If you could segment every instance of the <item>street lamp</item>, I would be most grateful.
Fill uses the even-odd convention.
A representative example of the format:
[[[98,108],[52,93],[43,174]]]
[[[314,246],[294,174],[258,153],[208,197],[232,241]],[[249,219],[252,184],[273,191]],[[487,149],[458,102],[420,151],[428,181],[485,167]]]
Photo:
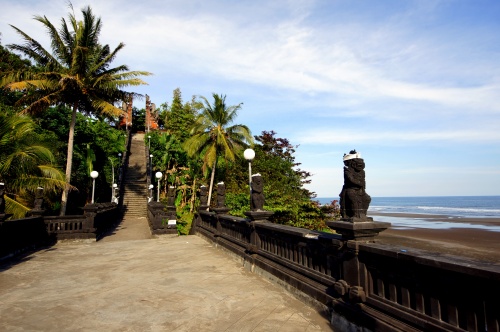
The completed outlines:
[[[251,176],[252,172],[251,171],[251,162],[255,157],[255,152],[254,150],[249,148],[244,151],[244,157],[249,163],[249,187],[250,195],[252,194],[251,181],[252,183]]]
[[[153,154],[150,154],[149,157],[150,157],[149,160],[149,171],[147,172],[151,172],[147,174],[149,175],[150,173],[151,178],[153,173],[153,168],[152,164]]]
[[[118,165],[119,165],[118,174],[119,174],[118,177],[118,181],[120,184],[121,180],[121,175],[122,171],[121,167],[122,161],[121,156],[122,158],[122,153],[118,153],[119,160]],[[113,184],[114,182],[114,175],[113,177]],[[114,173],[114,168],[113,171]]]
[[[157,191],[157,202],[159,202],[160,188],[160,180],[162,177],[162,173],[160,172],[156,172],[155,177],[156,177],[158,182]]]
[[[118,203],[118,198],[117,200],[116,194],[117,184],[115,183],[113,183],[112,188],[112,202],[117,203]]]
[[[92,171],[90,174],[93,180],[92,194],[92,198],[91,203],[94,204],[94,200],[95,184],[95,180],[98,176],[100,174],[96,171]]]
[[[151,136],[152,135],[148,135],[149,142],[148,145],[148,150],[150,150]],[[148,133],[149,131],[149,126],[148,128]]]
[[[153,197],[153,191],[154,185],[152,184],[151,183],[148,187],[148,203],[150,203],[152,201]]]

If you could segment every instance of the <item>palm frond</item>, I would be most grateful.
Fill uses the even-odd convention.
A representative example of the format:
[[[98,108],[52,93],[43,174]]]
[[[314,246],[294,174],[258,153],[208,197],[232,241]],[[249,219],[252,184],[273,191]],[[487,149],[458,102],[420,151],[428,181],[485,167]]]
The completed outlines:
[[[5,200],[5,212],[9,214],[13,214],[12,218],[15,219],[24,218],[26,215],[29,210],[30,212],[30,208],[11,198],[7,196],[4,196]]]

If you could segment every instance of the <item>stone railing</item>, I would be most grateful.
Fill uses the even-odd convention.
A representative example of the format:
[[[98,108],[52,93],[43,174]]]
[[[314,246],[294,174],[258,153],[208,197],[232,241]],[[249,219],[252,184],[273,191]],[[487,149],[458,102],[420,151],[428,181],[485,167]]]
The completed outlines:
[[[99,203],[91,204],[84,206],[84,215],[60,216],[47,216],[43,218],[46,225],[48,234],[57,240],[74,239],[89,239],[96,240],[108,230],[115,226],[119,218],[119,210],[117,204],[108,202],[109,203]]]
[[[398,248],[383,244],[349,239],[345,236],[250,220],[212,212],[200,211],[194,223],[195,233],[206,238],[241,258],[246,268],[274,280],[299,296],[331,314],[332,324],[338,330],[358,330],[362,328],[377,331],[499,331],[500,313],[497,302],[500,297],[500,266],[483,264],[458,257],[450,257],[416,250],[401,252]]]
[[[87,239],[96,240],[107,231],[116,225],[119,220],[119,209],[116,203],[97,203],[84,206],[84,215],[52,216],[45,216],[39,215],[20,219],[0,221],[0,257],[10,256],[29,249],[43,245],[52,244],[58,240],[75,239]]]
[[[19,253],[23,251],[28,250],[47,244],[50,239],[42,216],[37,216],[35,217],[30,217],[21,219],[2,221],[0,219],[0,258],[8,257]]]
[[[166,207],[160,202],[149,202],[147,208],[147,217],[151,232],[153,235],[168,234],[178,234],[176,224],[169,224],[169,220],[176,220],[175,210],[175,206],[171,207]]]

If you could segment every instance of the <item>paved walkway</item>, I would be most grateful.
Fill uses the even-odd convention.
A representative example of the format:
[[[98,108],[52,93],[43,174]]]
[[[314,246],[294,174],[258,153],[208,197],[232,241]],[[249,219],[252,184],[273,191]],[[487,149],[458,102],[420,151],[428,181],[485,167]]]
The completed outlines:
[[[125,216],[116,229],[106,235],[97,242],[99,243],[103,243],[121,241],[135,240],[150,239],[152,238],[151,232],[147,221],[147,217]]]
[[[144,239],[131,239],[137,224],[123,224],[116,234],[95,243],[61,243],[23,258],[0,265],[0,330],[5,331],[331,331],[328,320],[277,286],[243,269],[239,263],[197,236],[167,237]]]

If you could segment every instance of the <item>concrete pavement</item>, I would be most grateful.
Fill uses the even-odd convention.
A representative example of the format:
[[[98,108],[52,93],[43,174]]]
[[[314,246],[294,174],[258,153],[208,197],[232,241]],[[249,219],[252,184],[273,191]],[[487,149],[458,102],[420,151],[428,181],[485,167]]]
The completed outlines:
[[[138,225],[124,223],[116,234],[94,243],[67,242],[36,252],[21,259],[3,263],[0,267],[0,330],[5,331],[331,331],[327,318],[320,315],[312,308],[294,298],[281,288],[246,270],[236,261],[197,236],[167,237],[144,239],[134,238]]]

